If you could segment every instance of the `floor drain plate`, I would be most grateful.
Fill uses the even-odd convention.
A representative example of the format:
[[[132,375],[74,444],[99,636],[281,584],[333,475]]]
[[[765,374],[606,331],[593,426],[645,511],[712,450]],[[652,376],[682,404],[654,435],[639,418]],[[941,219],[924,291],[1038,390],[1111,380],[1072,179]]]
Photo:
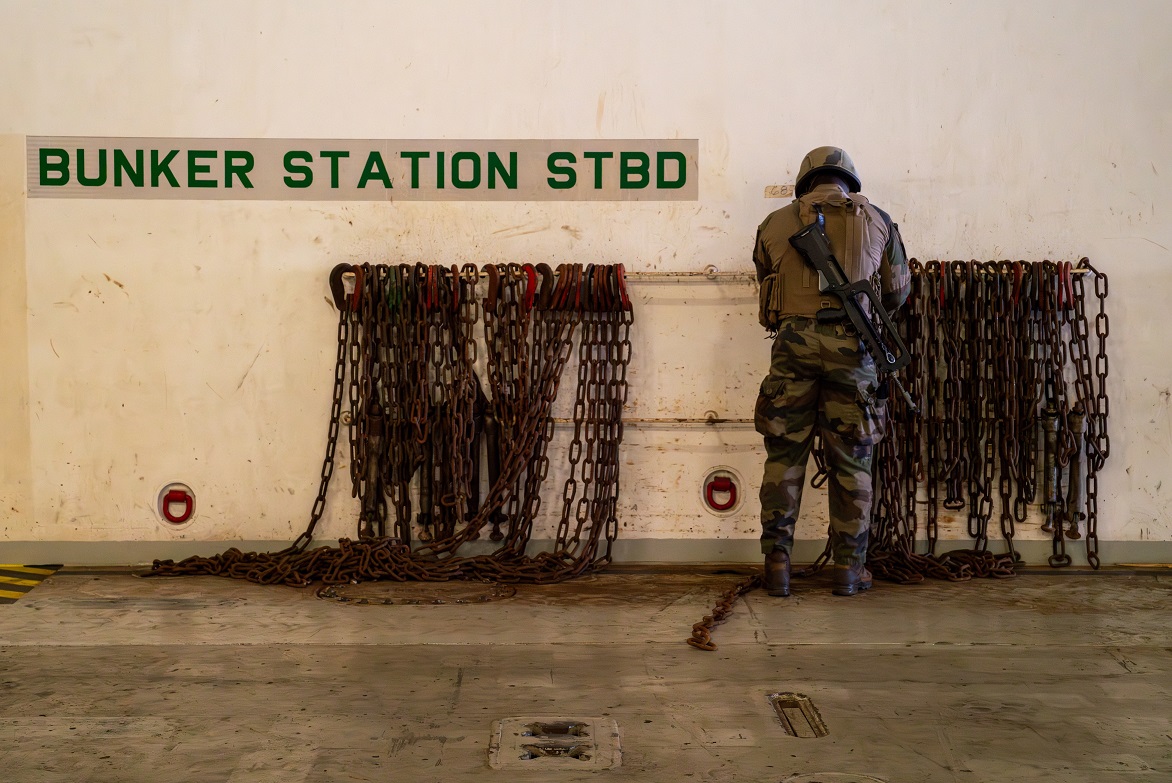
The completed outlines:
[[[509,598],[515,595],[517,589],[510,585],[465,581],[448,582],[369,582],[326,586],[318,590],[317,597],[345,604],[362,606],[472,604],[485,603]]]
[[[621,751],[617,721],[603,717],[574,718],[533,716],[506,718],[493,722],[489,751],[489,764],[494,769],[593,770],[618,768],[621,764]]]
[[[786,733],[792,736],[802,738],[816,738],[828,736],[829,731],[810,698],[800,693],[784,692],[771,694],[769,699]]]

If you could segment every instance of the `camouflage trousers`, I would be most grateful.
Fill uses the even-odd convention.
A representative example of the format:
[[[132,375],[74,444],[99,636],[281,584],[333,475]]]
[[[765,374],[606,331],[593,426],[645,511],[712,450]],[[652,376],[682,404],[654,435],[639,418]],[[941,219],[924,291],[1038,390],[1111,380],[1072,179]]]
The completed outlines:
[[[865,563],[873,498],[871,468],[874,447],[884,435],[885,404],[879,400],[875,364],[851,326],[819,323],[813,318],[789,317],[782,320],[772,348],[770,373],[761,385],[755,411],[756,430],[763,435],[767,454],[760,494],[762,527],[761,544],[764,554],[779,548],[791,551],[805,480],[805,474],[816,431],[821,434],[828,471],[830,533],[835,563],[848,564]]]

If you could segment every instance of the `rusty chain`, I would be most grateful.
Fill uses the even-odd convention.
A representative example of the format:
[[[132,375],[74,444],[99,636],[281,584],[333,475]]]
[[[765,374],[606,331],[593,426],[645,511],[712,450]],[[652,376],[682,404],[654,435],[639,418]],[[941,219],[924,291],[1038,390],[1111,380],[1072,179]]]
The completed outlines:
[[[923,422],[910,415],[897,395],[889,401],[889,435],[903,450],[879,445],[873,475],[876,499],[869,564],[877,577],[909,583],[927,576],[954,580],[1012,576],[1019,559],[1012,544],[1017,525],[1025,521],[1040,484],[1049,487],[1041,509],[1053,522],[1055,553],[1050,565],[1069,565],[1062,541],[1079,537],[1077,521],[1087,520],[1087,561],[1097,569],[1097,474],[1107,450],[1106,340],[1110,327],[1105,312],[1107,278],[1083,259],[1076,269],[1069,263],[990,262],[912,263],[913,291],[899,324],[906,342],[920,361],[909,367],[911,385],[923,395]],[[939,506],[954,511],[966,510],[973,549],[936,554]],[[914,494],[922,491],[928,522],[928,552],[915,554]],[[1097,356],[1092,360],[1083,279],[1092,274],[1099,306],[1095,322]],[[988,520],[997,509],[1006,553],[989,553]],[[1050,467],[1039,460],[1039,445],[1048,426],[1055,444]],[[1080,508],[1068,508],[1060,477],[1074,473],[1068,498]],[[1038,470],[1053,472],[1054,481],[1039,481]],[[1086,438],[1075,430],[1084,415]],[[1076,491],[1085,485],[1085,498]]]
[[[290,548],[273,553],[243,553],[233,548],[215,557],[155,562],[150,575],[216,574],[267,584],[302,585],[372,580],[477,580],[542,583],[561,581],[606,566],[618,529],[619,459],[633,312],[622,265],[560,265],[556,272],[547,265],[486,265],[483,277],[475,265],[339,265],[330,276],[339,312],[338,350],[325,463],[309,526]],[[565,369],[574,357],[575,333],[580,324],[574,425],[571,465],[553,552],[526,553],[541,504],[541,489],[551,471],[547,448],[554,435],[552,410]],[[352,492],[359,502],[358,540],[342,539],[337,546],[307,550],[324,509],[338,435],[348,413]],[[463,556],[457,551],[490,524],[501,547],[489,555]],[[474,329],[482,316],[489,399],[474,368],[480,355]],[[489,464],[488,490],[481,499],[479,469],[482,455]],[[576,472],[583,490],[575,500]],[[345,290],[344,278],[353,280],[353,292]],[[393,536],[385,525],[394,516]]]
[[[484,579],[533,582],[559,581],[607,565],[617,533],[618,470],[632,317],[621,266],[490,265],[482,313],[491,398],[481,410],[474,325],[481,314],[476,266],[364,265],[353,267],[354,291],[343,291],[336,268],[330,279],[339,315],[337,360],[325,459],[308,527],[288,549],[269,554],[248,554],[232,549],[214,558],[156,561],[152,574],[214,573],[265,583],[299,584],[370,579]],[[908,382],[925,410],[921,421],[897,394],[889,400],[889,431],[875,454],[875,516],[869,562],[876,577],[902,583],[1012,576],[1017,562],[1012,536],[1043,483],[1056,545],[1051,565],[1067,565],[1063,537],[1077,537],[1077,521],[1086,520],[1087,561],[1097,569],[1097,475],[1109,454],[1107,378],[1107,278],[1084,259],[1079,263],[912,262],[913,292],[899,326],[914,355]],[[548,446],[553,436],[551,409],[579,327],[573,430],[554,552],[525,555],[549,470]],[[358,540],[306,551],[323,511],[348,395],[352,491],[360,506]],[[1059,481],[1037,481],[1042,403],[1054,420],[1054,449],[1041,464],[1043,473],[1080,470],[1068,483],[1086,488],[1077,508],[1068,508]],[[935,554],[940,506],[953,511],[965,508],[974,548]],[[690,645],[715,650],[710,634],[740,596],[760,584],[756,575],[736,585],[694,629]],[[489,447],[490,485],[482,504],[475,486],[485,417],[496,421],[497,438]],[[461,557],[455,553],[488,523],[505,543],[493,556]],[[1000,501],[1000,527],[1009,552],[997,556],[988,551],[988,523],[994,510],[994,492]],[[928,552],[916,553],[918,487],[925,487]],[[1093,274],[1098,307],[1092,360],[1084,280]],[[416,526],[422,546],[412,550],[412,476],[419,478]],[[395,514],[394,536],[386,536],[389,507]],[[808,574],[829,561],[825,551]],[[1084,423],[1085,434],[1072,429],[1071,420]]]
[[[914,415],[899,394],[888,399],[888,435],[876,447],[873,465],[874,504],[868,565],[876,578],[909,585],[930,578],[952,581],[1014,577],[1020,559],[1012,545],[1017,525],[1024,523],[1042,485],[1042,509],[1055,544],[1050,566],[1070,565],[1064,540],[1078,537],[1077,522],[1085,519],[1087,562],[1098,569],[1097,474],[1109,453],[1106,340],[1110,330],[1106,314],[1107,278],[1084,258],[1077,267],[1064,263],[911,261],[912,292],[897,325],[914,358],[906,371],[909,388],[921,404],[922,417]],[[728,615],[737,599],[758,585],[750,577],[721,596],[712,613],[694,626],[690,646],[713,651],[712,629]],[[965,513],[973,548],[937,553],[940,509]],[[1092,358],[1090,320],[1085,311],[1084,276],[1093,276],[1098,309],[1094,319],[1095,351]],[[990,552],[988,524],[996,510],[1006,553]],[[927,552],[917,552],[917,504],[925,505]],[[830,541],[815,563],[794,573],[795,578],[814,574],[831,561]],[[821,483],[826,470],[820,455],[815,454],[814,487]],[[1070,493],[1062,492],[1062,474],[1067,476]],[[1039,461],[1039,444],[1052,443]]]
[[[712,632],[715,626],[725,621],[730,613],[736,601],[746,593],[761,586],[762,580],[762,574],[756,573],[744,579],[720,596],[710,615],[706,615],[701,621],[693,625],[691,637],[686,640],[688,644],[695,648],[706,651],[713,651],[717,649],[716,643],[712,641]]]

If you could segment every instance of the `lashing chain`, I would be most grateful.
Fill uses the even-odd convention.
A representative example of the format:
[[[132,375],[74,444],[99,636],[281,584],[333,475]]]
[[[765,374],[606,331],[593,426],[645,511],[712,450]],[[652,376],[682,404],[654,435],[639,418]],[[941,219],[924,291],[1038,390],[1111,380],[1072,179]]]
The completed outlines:
[[[1109,454],[1106,340],[1110,330],[1106,313],[1107,277],[1083,258],[1076,267],[1068,262],[911,262],[913,284],[909,302],[896,323],[914,358],[906,371],[907,384],[919,400],[922,416],[916,416],[899,394],[888,399],[888,434],[875,449],[873,469],[874,502],[868,565],[876,578],[907,585],[931,578],[953,581],[1014,577],[1020,559],[1012,546],[1017,525],[1026,521],[1028,509],[1043,487],[1042,508],[1054,540],[1050,565],[1058,567],[1072,563],[1064,542],[1079,537],[1078,522],[1085,521],[1086,557],[1092,568],[1098,568],[1098,473]],[[940,508],[965,512],[973,547],[936,554]],[[710,630],[731,611],[732,604],[755,585],[747,579],[722,596],[712,614],[696,625],[688,644],[706,650],[715,649]],[[1098,306],[1094,321],[1094,356],[1083,280],[1092,276]],[[996,510],[1006,553],[989,552],[989,523]],[[918,495],[923,490],[927,552],[917,552]],[[830,542],[814,564],[793,576],[814,574],[831,561]],[[816,453],[815,487],[825,478],[825,464]]]
[[[258,582],[305,586],[315,581],[478,579],[505,582],[557,582],[606,566],[618,531],[619,459],[633,311],[621,265],[488,265],[486,287],[476,266],[366,265],[336,267],[330,278],[339,312],[338,350],[325,463],[309,525],[292,546],[277,553],[243,553],[233,549],[215,557],[155,562],[151,575],[216,574]],[[526,554],[550,466],[547,450],[554,433],[551,411],[566,367],[574,357],[575,333],[580,328],[571,466],[553,552]],[[350,418],[351,481],[359,506],[357,539],[306,551],[324,510],[337,440],[347,412]],[[487,524],[501,545],[493,555],[459,556],[460,546],[477,538]],[[490,397],[486,399],[474,369],[479,353],[474,328],[482,315]],[[487,444],[490,481],[485,498],[479,498],[480,445]],[[345,279],[353,280],[353,293],[344,290]],[[419,491],[410,491],[413,477],[418,477]],[[393,536],[385,525],[393,516]]]

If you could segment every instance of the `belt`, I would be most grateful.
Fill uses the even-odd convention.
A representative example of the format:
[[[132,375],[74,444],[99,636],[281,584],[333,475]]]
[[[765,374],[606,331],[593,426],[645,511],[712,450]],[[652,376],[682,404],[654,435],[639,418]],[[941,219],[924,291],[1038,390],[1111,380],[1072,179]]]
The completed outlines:
[[[834,331],[837,335],[858,335],[858,331],[852,322],[844,314],[838,318],[830,320],[809,316],[795,315],[785,316],[779,319],[779,325],[789,322],[795,329],[803,329],[813,326],[822,326]]]

